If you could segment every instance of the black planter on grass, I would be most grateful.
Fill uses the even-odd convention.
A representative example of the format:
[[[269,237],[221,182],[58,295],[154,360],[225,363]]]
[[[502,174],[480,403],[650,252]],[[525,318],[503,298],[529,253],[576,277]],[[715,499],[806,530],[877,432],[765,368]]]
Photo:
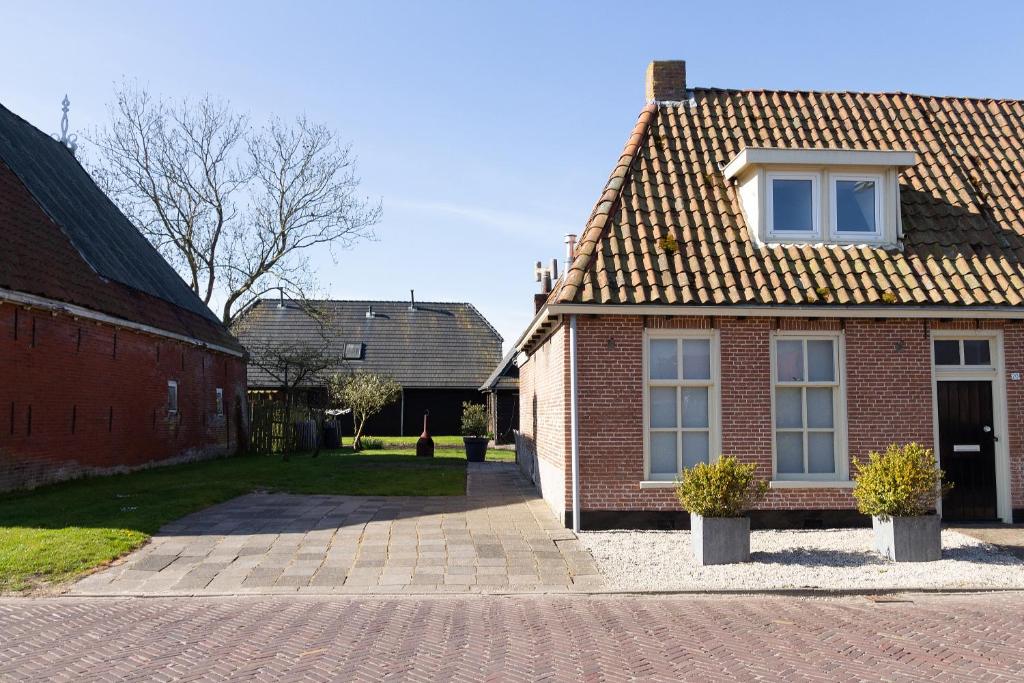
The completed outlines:
[[[463,437],[467,462],[484,462],[489,441],[488,437]]]

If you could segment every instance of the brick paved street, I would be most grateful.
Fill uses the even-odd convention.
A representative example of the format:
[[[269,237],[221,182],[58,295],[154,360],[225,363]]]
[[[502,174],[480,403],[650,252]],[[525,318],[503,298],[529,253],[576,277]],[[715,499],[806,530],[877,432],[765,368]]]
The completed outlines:
[[[876,603],[863,598],[830,599],[751,597],[434,596],[422,597],[285,596],[185,598],[0,599],[0,679],[111,680],[133,677],[150,680],[250,678],[261,680],[574,680],[901,680],[1020,680],[1024,675],[1023,594],[913,597],[911,602]]]
[[[603,588],[603,581],[588,551],[582,549],[572,532],[565,529],[513,463],[488,462],[468,465],[467,496],[427,497],[308,496],[260,493],[243,496],[196,513],[165,526],[148,545],[113,566],[79,581],[71,590],[78,595],[143,595],[273,593],[402,593],[535,591],[560,592]]]

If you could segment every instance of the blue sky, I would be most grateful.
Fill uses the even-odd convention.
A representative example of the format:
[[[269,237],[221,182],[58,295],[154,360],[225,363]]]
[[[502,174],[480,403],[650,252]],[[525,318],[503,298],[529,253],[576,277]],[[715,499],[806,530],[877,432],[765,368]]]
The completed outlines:
[[[1024,3],[767,2],[477,2],[35,2],[7,3],[0,12],[0,102],[46,131],[58,131],[61,99],[66,91],[72,100],[72,128],[83,132],[102,122],[113,84],[126,76],[169,96],[216,93],[255,117],[304,113],[333,127],[354,144],[366,193],[384,201],[378,241],[314,260],[327,294],[339,298],[405,299],[413,287],[419,300],[471,301],[490,319],[510,345],[532,317],[533,262],[562,256],[564,233],[580,231],[643,105],[643,73],[650,59],[687,59],[689,83],[698,86],[891,91],[1024,98]]]

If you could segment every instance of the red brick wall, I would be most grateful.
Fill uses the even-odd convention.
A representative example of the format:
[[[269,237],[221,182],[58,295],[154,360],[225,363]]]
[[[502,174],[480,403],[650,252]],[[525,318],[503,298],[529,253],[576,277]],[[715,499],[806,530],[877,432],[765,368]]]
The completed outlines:
[[[773,330],[840,330],[844,334],[848,455],[859,458],[892,442],[917,441],[932,447],[933,436],[930,343],[929,329],[954,325],[920,320],[814,320],[755,318],[664,318],[617,316],[578,316],[581,509],[585,510],[680,510],[672,489],[640,489],[639,482],[643,479],[642,352],[644,326],[698,328],[717,326],[720,342],[722,451],[756,463],[766,479],[772,473],[770,338]],[[1012,507],[1024,508],[1024,383],[1007,379]],[[772,489],[760,507],[767,509],[848,509],[855,506],[848,489]],[[989,327],[1004,329],[1006,372],[1024,372],[1024,324],[968,321],[957,325],[964,328]],[[535,374],[545,370],[534,364],[535,355],[526,366],[529,379],[523,381],[523,430],[528,429],[530,420],[529,388],[542,382]],[[568,404],[553,406],[552,418],[568,420]],[[561,440],[568,453],[568,432],[550,427],[549,432]],[[570,473],[565,465],[566,508],[571,502]],[[552,364],[546,372],[564,376],[564,372]],[[538,436],[538,449],[544,450],[545,433]],[[563,365],[569,367],[567,349]]]
[[[0,489],[28,486],[92,472],[145,465],[159,460],[196,458],[234,452],[238,446],[240,415],[245,416],[245,366],[241,359],[172,340],[68,316],[0,302]],[[167,380],[179,381],[179,414],[169,417],[166,408]],[[224,417],[216,414],[215,388],[224,388]]]

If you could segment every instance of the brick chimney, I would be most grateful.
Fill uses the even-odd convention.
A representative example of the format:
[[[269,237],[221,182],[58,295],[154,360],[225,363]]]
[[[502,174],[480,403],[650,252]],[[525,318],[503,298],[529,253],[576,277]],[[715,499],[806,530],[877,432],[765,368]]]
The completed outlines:
[[[686,72],[685,61],[679,60],[672,60],[668,61],[651,61],[646,72],[646,102],[667,101],[683,101],[687,99],[686,90]]]

